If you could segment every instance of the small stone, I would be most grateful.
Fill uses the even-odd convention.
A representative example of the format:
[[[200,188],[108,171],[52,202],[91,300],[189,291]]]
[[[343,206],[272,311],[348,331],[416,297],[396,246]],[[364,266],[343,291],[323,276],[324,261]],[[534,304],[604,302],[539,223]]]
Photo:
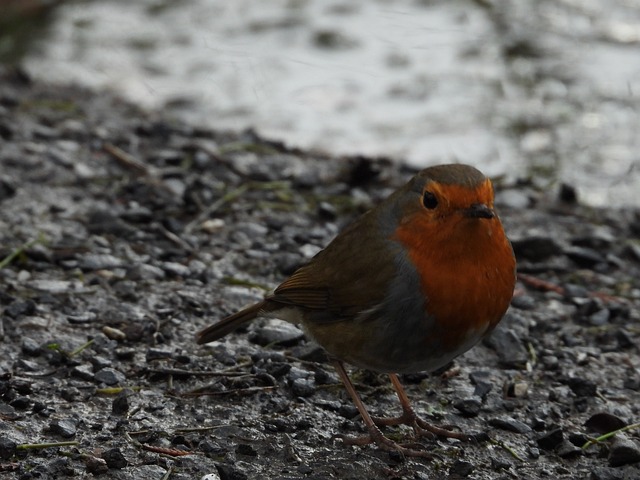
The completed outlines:
[[[610,317],[610,312],[608,308],[604,308],[599,310],[592,314],[588,317],[589,323],[594,326],[602,326],[606,325],[609,321]]]
[[[82,364],[84,365],[79,365],[72,368],[71,374],[76,377],[86,381],[94,381],[94,375],[92,367],[90,365]]]
[[[462,399],[454,401],[453,406],[464,416],[469,418],[474,417],[478,415],[482,406],[482,402],[477,398],[469,398],[467,399]]]
[[[502,365],[508,367],[522,368],[526,363],[529,357],[528,353],[516,333],[511,329],[499,327],[488,337],[483,342],[494,350],[497,354]]]
[[[30,407],[32,402],[29,398],[30,397],[22,396],[18,396],[9,402],[9,405],[14,408],[18,410],[24,410]]]
[[[200,224],[200,229],[207,233],[211,234],[216,233],[223,229],[225,226],[225,222],[223,219],[215,218],[206,220]]]
[[[626,427],[626,422],[616,415],[604,412],[600,412],[593,415],[584,423],[585,427],[590,431],[602,434],[608,433]]]
[[[75,436],[77,431],[76,422],[75,420],[69,418],[65,419],[57,419],[50,421],[49,428],[52,433],[59,435],[64,438],[71,438]]]
[[[318,208],[318,214],[321,219],[328,220],[335,220],[337,217],[337,212],[335,208],[332,204],[323,201],[319,203]]]
[[[293,325],[283,321],[271,321],[264,326],[251,333],[249,336],[249,340],[254,343],[263,346],[271,344],[275,344],[285,346],[290,346],[294,345],[304,338],[304,334],[300,329]]]
[[[467,477],[472,474],[475,468],[473,464],[470,462],[460,460],[456,460],[450,468],[449,470],[449,474],[454,477],[461,478]]]
[[[236,446],[236,453],[240,455],[252,456],[253,457],[257,456],[258,453],[252,445],[241,443]]]
[[[564,438],[563,432],[561,428],[557,428],[543,434],[536,439],[538,446],[544,450],[552,450],[558,446],[562,442]]]
[[[93,366],[95,371],[108,367],[110,367],[112,364],[111,360],[100,355],[94,355],[94,356],[90,358],[90,360]]]
[[[24,315],[33,315],[36,310],[36,303],[32,300],[25,301],[15,301],[9,304],[4,310],[4,314],[5,314],[14,319]]]
[[[211,472],[206,474],[199,480],[221,480],[221,478],[218,472]]]
[[[509,385],[508,391],[508,395],[514,398],[522,398],[527,396],[528,392],[528,383],[523,381],[514,382]]]
[[[577,189],[573,186],[566,183],[562,182],[559,189],[558,195],[558,199],[562,202],[570,205],[574,205],[578,203],[578,198],[579,200]]]
[[[22,352],[26,355],[34,357],[39,356],[42,352],[39,344],[34,340],[28,337],[25,337],[22,342]]]
[[[523,294],[519,295],[513,297],[511,301],[511,305],[515,308],[523,310],[531,310],[535,309],[537,305],[537,301],[530,295]]]
[[[616,467],[640,462],[640,449],[637,442],[636,442],[621,435],[616,437],[610,449],[609,458],[609,466]]]
[[[122,347],[124,348],[116,348],[114,353],[117,358],[121,360],[132,360],[137,352],[136,349],[132,348],[126,348]]]
[[[67,315],[67,320],[70,324],[74,324],[79,325],[93,322],[97,317],[96,313],[92,312],[82,312],[77,314],[71,315]]]
[[[132,391],[125,389],[117,395],[114,399],[112,403],[112,413],[115,415],[123,415],[127,413],[129,409],[129,397]]]
[[[127,278],[131,280],[161,280],[165,278],[166,274],[164,270],[156,266],[148,264],[138,264],[131,267],[127,272]]]
[[[511,241],[515,254],[519,260],[524,259],[538,262],[561,253],[562,249],[559,243],[554,239],[550,237],[538,236],[532,236],[521,239],[516,239]]]
[[[102,457],[105,461],[107,465],[110,469],[121,469],[126,467],[128,463],[124,456],[118,448],[113,448],[103,452]]]
[[[28,286],[34,290],[37,290],[43,292],[55,294],[66,293],[73,289],[73,282],[69,281],[62,280],[42,279],[39,279],[30,281]]]
[[[591,268],[600,263],[605,263],[606,259],[596,251],[589,248],[572,246],[565,249],[564,254],[577,264],[578,266],[586,268]]]
[[[73,477],[76,473],[72,466],[69,458],[57,458],[51,462],[48,466],[49,471],[50,471],[54,478]]]
[[[178,277],[187,278],[190,276],[190,272],[189,267],[180,263],[176,262],[163,262],[161,266],[164,271],[169,275]]]
[[[499,418],[494,418],[489,420],[489,424],[494,427],[513,432],[517,433],[522,434],[530,433],[532,430],[529,426],[522,422],[517,420],[510,417],[503,417]]]
[[[504,459],[493,457],[491,459],[491,465],[494,471],[509,470],[512,466],[512,464],[508,461]]]
[[[81,395],[81,393],[79,389],[75,387],[64,387],[60,392],[60,396],[65,400],[69,402],[72,402],[77,400]]]
[[[577,397],[594,397],[597,392],[597,386],[594,381],[589,380],[579,377],[572,377],[567,379],[566,383],[573,392]]]
[[[85,271],[107,270],[116,268],[125,267],[125,262],[121,259],[112,255],[105,254],[88,253],[78,257],[78,264],[79,268]]]
[[[173,354],[172,350],[168,348],[149,348],[146,354],[146,358],[147,362],[157,360],[168,359],[172,358]]]
[[[589,480],[624,480],[625,476],[624,472],[617,468],[596,466],[591,468],[591,472]]]
[[[307,397],[312,395],[316,390],[315,383],[313,379],[305,378],[299,378],[291,381],[291,388],[294,394],[298,397]]]
[[[0,459],[5,460],[12,458],[15,454],[17,450],[17,443],[4,435],[0,436]]]
[[[95,373],[94,380],[100,383],[103,383],[107,385],[116,385],[120,383],[123,383],[126,379],[125,375],[117,370],[109,367],[102,369]]]
[[[541,357],[541,362],[547,370],[557,370],[559,366],[559,358],[554,355],[545,355]]]
[[[568,440],[563,440],[556,449],[556,453],[562,458],[574,458],[583,455],[584,451],[579,447],[575,445]]]
[[[112,327],[108,326],[104,325],[106,326],[103,326],[102,331],[107,338],[118,341],[122,341],[126,340],[126,335],[122,330]]]
[[[273,256],[274,261],[277,269],[284,275],[290,275],[299,268],[302,262],[302,258],[299,254],[291,252],[276,252]]]
[[[86,468],[89,473],[95,476],[107,473],[109,467],[104,459],[93,456],[88,456],[85,461]]]

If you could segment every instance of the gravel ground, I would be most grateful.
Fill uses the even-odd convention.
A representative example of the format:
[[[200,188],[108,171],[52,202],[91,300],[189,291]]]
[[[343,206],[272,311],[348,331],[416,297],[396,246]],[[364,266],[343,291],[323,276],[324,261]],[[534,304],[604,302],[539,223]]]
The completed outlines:
[[[258,299],[324,245],[348,222],[404,182],[413,172],[384,159],[323,157],[259,138],[251,132],[235,134],[188,127],[161,116],[143,113],[108,94],[39,84],[17,71],[0,73],[0,260],[0,309],[0,470],[7,479],[90,477],[139,479],[242,478],[400,478],[539,479],[543,478],[640,479],[639,411],[640,401],[639,313],[640,299],[640,211],[585,208],[567,184],[559,192],[539,191],[528,178],[509,186],[497,179],[498,207],[517,254],[520,278],[510,312],[492,336],[441,373],[403,376],[415,408],[436,423],[453,424],[478,435],[476,443],[425,439],[423,447],[437,455],[433,461],[403,458],[370,447],[343,446],[335,435],[362,433],[362,423],[322,352],[293,327],[274,320],[253,323],[248,329],[204,348],[194,344],[194,333],[212,321]],[[374,415],[397,412],[398,404],[386,377],[354,370],[353,379]],[[584,448],[589,439],[627,426],[628,430]],[[410,438],[409,429],[387,429],[392,438]]]

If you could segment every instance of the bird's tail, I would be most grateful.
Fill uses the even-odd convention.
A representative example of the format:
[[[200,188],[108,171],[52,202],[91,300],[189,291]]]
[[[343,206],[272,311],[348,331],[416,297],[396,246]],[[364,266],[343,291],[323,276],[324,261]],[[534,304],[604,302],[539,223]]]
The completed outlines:
[[[268,302],[262,301],[246,308],[221,320],[220,321],[205,328],[196,334],[196,340],[198,344],[203,344],[217,340],[240,327],[242,325],[252,320],[261,314],[261,312],[270,310]]]

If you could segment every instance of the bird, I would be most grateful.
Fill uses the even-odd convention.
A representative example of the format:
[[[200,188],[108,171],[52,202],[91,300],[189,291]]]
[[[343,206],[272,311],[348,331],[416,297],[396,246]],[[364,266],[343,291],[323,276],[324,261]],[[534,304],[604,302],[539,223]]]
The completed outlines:
[[[201,330],[196,336],[197,344],[204,344],[217,340],[258,317],[278,318],[298,325],[325,350],[366,426],[367,434],[362,436],[340,436],[344,443],[355,445],[375,444],[383,450],[414,457],[432,458],[427,450],[394,442],[382,433],[381,427],[402,424],[411,425],[416,435],[444,436],[463,440],[471,438],[463,432],[430,424],[417,415],[399,379],[398,374],[432,372],[447,365],[490,333],[502,319],[511,302],[516,282],[516,262],[512,248],[494,206],[494,190],[491,180],[474,167],[462,164],[435,165],[421,170],[404,185],[344,229],[322,250],[298,269],[263,300],[247,307]],[[346,372],[344,364],[388,375],[400,402],[403,414],[390,418],[377,418],[370,415]]]

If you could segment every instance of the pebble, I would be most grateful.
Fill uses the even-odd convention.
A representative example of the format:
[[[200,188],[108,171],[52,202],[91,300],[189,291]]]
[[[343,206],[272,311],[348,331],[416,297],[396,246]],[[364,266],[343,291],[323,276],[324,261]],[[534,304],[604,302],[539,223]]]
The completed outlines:
[[[482,407],[482,403],[480,399],[473,397],[475,398],[461,399],[454,401],[453,406],[465,417],[474,417],[478,415]]]
[[[161,268],[154,265],[146,264],[136,264],[127,270],[127,277],[131,280],[159,280],[164,279],[166,275],[165,271]]]
[[[560,444],[556,447],[556,453],[562,458],[574,458],[583,455],[584,451],[579,447],[575,445],[568,440],[562,440]]]
[[[264,326],[253,331],[249,336],[249,340],[254,343],[262,346],[274,344],[285,346],[290,346],[294,345],[304,338],[304,333],[297,327],[287,322],[276,320],[271,320]]]
[[[103,452],[102,457],[105,461],[107,465],[110,469],[121,469],[126,467],[128,463],[124,456],[118,448],[113,448]]]
[[[9,402],[9,405],[14,408],[18,410],[24,410],[30,407],[32,402],[29,398],[30,397],[22,396],[18,396]]]
[[[9,438],[5,434],[0,437],[0,459],[5,460],[12,458],[15,454],[17,450],[17,443]]]
[[[112,403],[112,413],[115,415],[123,415],[127,413],[129,409],[129,396],[131,393],[131,391],[125,389],[117,395],[114,399]]]
[[[529,357],[527,351],[515,331],[511,329],[498,327],[489,337],[484,340],[484,343],[493,349],[497,354],[502,365],[512,368],[522,368],[527,362]]]
[[[67,320],[70,324],[74,324],[76,325],[90,323],[94,321],[97,317],[96,313],[87,311],[88,312],[80,312],[76,314],[66,316]]]
[[[101,475],[107,473],[109,468],[105,460],[101,458],[90,455],[85,460],[85,465],[88,472],[89,473],[95,476]]]
[[[28,300],[24,301],[15,301],[6,306],[3,313],[14,319],[26,315],[33,315],[36,311],[36,303],[32,300]]]
[[[102,332],[107,338],[118,341],[122,341],[126,340],[126,334],[122,330],[112,327],[105,325],[101,330]]]
[[[93,368],[89,365],[84,364],[73,367],[71,371],[71,374],[76,377],[86,381],[93,381],[94,377]]]
[[[638,443],[622,435],[618,435],[613,442],[610,449],[608,461],[610,466],[615,467],[619,467],[625,465],[632,464],[640,462],[640,448]]]
[[[81,270],[86,271],[106,270],[124,267],[126,267],[124,260],[109,254],[103,254],[87,253],[78,257],[78,266]]]
[[[489,424],[494,427],[499,428],[504,430],[522,434],[530,433],[532,430],[529,426],[522,422],[510,417],[501,417],[499,418],[494,418],[489,420]]]
[[[55,434],[59,435],[64,438],[71,438],[75,436],[77,431],[77,423],[75,420],[68,418],[64,419],[55,419],[50,422],[49,427],[50,431]]]
[[[610,312],[607,308],[603,308],[590,315],[589,315],[588,319],[589,323],[593,326],[602,326],[606,325],[609,321],[610,317]]]
[[[218,472],[210,472],[201,477],[200,480],[220,480],[221,478]]]
[[[518,295],[513,297],[511,301],[511,306],[518,309],[525,310],[534,310],[538,303],[535,298],[529,295],[524,294]]]
[[[550,237],[540,236],[533,236],[520,239],[512,239],[511,242],[515,253],[518,259],[524,259],[539,262],[556,255],[559,255],[562,251],[561,245],[554,239]]]
[[[40,345],[36,341],[29,337],[25,337],[22,341],[21,349],[24,354],[30,356],[35,357],[39,356],[42,352]]]
[[[244,443],[241,443],[237,445],[235,450],[237,454],[242,455],[255,457],[259,454],[258,453],[252,445]]]
[[[57,458],[50,463],[47,468],[51,475],[52,474],[54,478],[73,477],[77,475],[71,464],[71,459],[63,457],[64,458]]]
[[[190,277],[191,273],[189,267],[180,263],[176,262],[163,262],[161,267],[168,275],[186,278]]]
[[[564,440],[564,436],[563,432],[561,428],[557,428],[547,432],[537,437],[536,442],[539,447],[544,450],[553,450]]]
[[[173,354],[173,350],[169,348],[159,348],[149,348],[146,353],[146,358],[147,362],[155,360],[168,359],[172,358]]]
[[[100,370],[95,373],[94,379],[96,382],[103,383],[107,385],[116,385],[123,382],[127,379],[124,374],[113,368],[108,367]]]
[[[335,207],[329,202],[324,201],[319,203],[318,208],[318,215],[320,219],[329,220],[335,220],[337,217],[337,211]]]
[[[595,396],[597,392],[597,387],[596,383],[590,380],[584,378],[578,377],[571,377],[566,380],[566,383],[574,394],[578,397],[588,397],[590,398]]]
[[[589,480],[623,480],[625,476],[625,472],[618,468],[604,467],[595,467],[591,469]]]
[[[493,389],[493,380],[491,377],[491,372],[487,371],[474,371],[469,374],[469,378],[471,382],[476,386],[473,393],[474,395],[484,399],[489,392]]]
[[[606,258],[596,251],[590,248],[573,246],[565,249],[564,254],[579,266],[585,268],[591,268],[600,263],[606,263]]]
[[[110,367],[112,364],[111,360],[100,355],[94,355],[94,356],[90,358],[90,360],[94,368],[94,371],[97,371],[107,367]]]
[[[312,395],[316,390],[315,381],[311,378],[297,378],[291,382],[290,386],[294,394],[298,397],[307,397]]]
[[[473,463],[466,461],[460,460],[456,460],[452,465],[449,470],[449,474],[454,477],[462,478],[467,477],[472,474],[475,468]]]

